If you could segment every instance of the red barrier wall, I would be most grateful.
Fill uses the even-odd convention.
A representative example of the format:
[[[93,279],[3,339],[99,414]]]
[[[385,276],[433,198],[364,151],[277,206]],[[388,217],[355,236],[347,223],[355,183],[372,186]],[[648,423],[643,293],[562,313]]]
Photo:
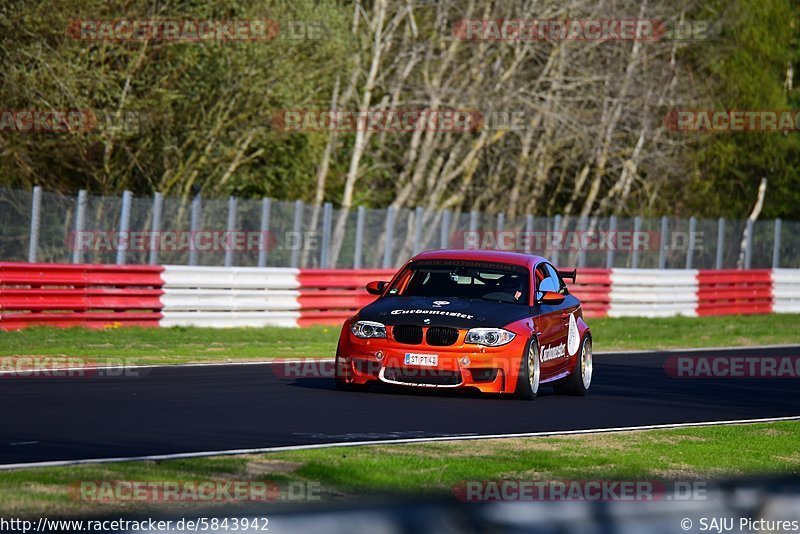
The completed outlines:
[[[17,329],[32,325],[101,327],[118,324],[126,326],[157,326],[161,317],[162,266],[75,265],[59,264],[0,263],[0,329],[5,330]]]
[[[698,316],[745,314],[763,314],[772,312],[773,302],[771,269],[762,269],[758,270],[698,270],[698,303],[697,312]]]
[[[340,325],[357,310],[373,301],[376,297],[367,293],[365,286],[368,282],[375,280],[390,280],[396,270],[372,269],[355,270],[343,269],[302,269],[299,276],[300,288],[300,295],[299,299],[301,316],[298,321],[299,327],[313,324]]]
[[[611,270],[598,268],[577,269],[576,282],[567,281],[568,287],[571,293],[581,300],[584,316],[589,317],[602,317],[606,316],[610,306],[611,280]]]
[[[7,330],[33,325],[101,327],[111,325],[157,326],[161,318],[162,266],[132,266],[0,263],[0,329]],[[395,270],[304,270],[298,274],[300,290],[299,304],[301,316],[298,322],[300,326],[315,324],[339,325],[356,311],[374,300],[363,287],[371,280],[390,280]],[[760,270],[698,270],[698,315],[760,314],[773,312],[772,271]],[[589,317],[606,316],[610,306],[611,288],[611,271],[607,269],[579,269],[576,283],[568,282],[571,292],[581,299],[585,315]]]
[[[396,271],[379,269],[367,270],[350,270],[346,269],[332,270],[302,269],[299,276],[300,288],[300,295],[299,299],[301,316],[297,324],[304,326],[315,324],[339,325],[359,309],[373,301],[376,297],[367,293],[364,286],[369,282],[375,280],[390,280]],[[606,315],[610,304],[611,271],[607,269],[583,269],[578,271],[576,284],[568,283],[571,292],[581,299],[584,312],[587,317],[598,317]]]

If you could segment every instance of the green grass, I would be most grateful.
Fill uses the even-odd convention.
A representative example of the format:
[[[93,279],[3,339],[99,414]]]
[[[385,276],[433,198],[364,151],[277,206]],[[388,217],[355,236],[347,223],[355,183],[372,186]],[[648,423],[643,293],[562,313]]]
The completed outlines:
[[[106,359],[118,360],[123,359],[128,363],[180,363],[240,360],[264,360],[272,358],[296,357],[311,358],[330,357],[334,355],[340,328],[316,326],[305,328],[283,328],[279,327],[218,329],[187,327],[155,328],[123,328],[101,329],[36,327],[12,332],[0,333],[0,356],[36,355],[85,357],[99,361]]]
[[[181,363],[238,360],[259,360],[289,357],[333,357],[340,328],[335,327],[283,328],[276,327],[219,329],[175,327],[162,329],[122,328],[94,330],[81,329],[33,328],[11,332],[0,332],[0,356],[56,356],[85,357],[99,361],[124,359],[128,364]],[[608,318],[588,320],[593,333],[595,351],[684,348],[707,346],[751,345],[800,343],[800,314],[690,318],[683,317],[650,319],[644,318]]]
[[[724,316],[719,317],[625,318],[607,318],[586,320],[592,330],[595,351],[647,349],[669,349],[722,346],[750,346],[774,344],[800,344],[800,314],[770,314],[766,315]]]
[[[800,436],[800,422],[777,423],[629,432],[546,438],[517,438],[473,441],[435,442],[422,444],[320,449],[276,454],[271,457],[300,463],[296,473],[303,478],[318,480],[345,493],[367,493],[375,491],[448,493],[454,484],[469,479],[613,479],[648,478],[676,480],[774,473],[800,473],[800,454],[797,449]]]
[[[163,461],[132,462],[52,468],[37,468],[4,472],[0,476],[0,514],[17,516],[56,515],[93,515],[123,512],[142,512],[175,511],[175,504],[94,503],[76,500],[68,489],[80,481],[104,481],[120,480],[153,481],[250,480],[271,481],[279,485],[308,482],[320,485],[322,500],[345,500],[380,494],[397,495],[409,494],[452,495],[452,487],[467,480],[517,479],[522,480],[700,480],[751,475],[800,473],[800,455],[796,446],[800,439],[800,422],[775,423],[631,432],[546,438],[522,438],[398,445],[331,448],[256,455]]]

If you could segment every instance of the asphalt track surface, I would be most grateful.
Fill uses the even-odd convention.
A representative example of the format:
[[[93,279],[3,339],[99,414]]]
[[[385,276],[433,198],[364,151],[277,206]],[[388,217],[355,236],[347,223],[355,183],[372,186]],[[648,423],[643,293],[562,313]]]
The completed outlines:
[[[443,392],[402,391],[381,388],[367,393],[337,392],[330,378],[281,379],[270,365],[246,365],[138,368],[137,377],[49,378],[0,378],[0,465],[71,460],[101,459],[336,443],[441,437],[550,432],[800,416],[799,379],[681,379],[669,377],[664,369],[665,360],[672,355],[711,356],[799,356],[800,346],[702,351],[595,355],[594,381],[587,397],[559,396],[545,386],[536,401],[526,402]]]

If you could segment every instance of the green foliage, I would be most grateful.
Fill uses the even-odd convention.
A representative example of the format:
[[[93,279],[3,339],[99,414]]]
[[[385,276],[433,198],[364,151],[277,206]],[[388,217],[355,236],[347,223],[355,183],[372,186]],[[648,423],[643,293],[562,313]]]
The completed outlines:
[[[800,37],[797,30],[800,23],[800,5],[792,0],[727,1],[721,0],[705,7],[699,18],[722,16],[711,39],[693,52],[693,62],[697,69],[697,76],[706,79],[710,90],[710,109],[749,110],[800,110],[800,90],[797,86],[797,71],[793,77],[791,90],[785,86],[788,65],[797,66],[800,59]],[[738,133],[734,134],[696,134],[705,137],[695,153],[696,169],[689,191],[674,191],[678,202],[683,202],[692,213],[710,217],[721,216],[745,218],[753,208],[760,179],[765,176],[769,181],[762,218],[782,217],[800,219],[800,136],[796,133]]]
[[[328,109],[336,80],[353,91],[340,97],[342,108],[353,108],[363,92],[374,43],[369,29],[373,3],[365,3],[358,31],[352,32],[353,5],[332,0],[241,0],[221,4],[200,0],[151,3],[147,0],[34,0],[0,4],[0,99],[3,109],[32,110],[90,109],[102,114],[132,113],[139,126],[78,133],[0,133],[0,185],[27,188],[36,184],[70,193],[81,187],[108,195],[127,189],[144,196],[157,189],[169,195],[245,196],[311,200],[328,135],[323,133],[286,134],[270,127],[275,113],[284,109]],[[800,138],[797,133],[686,134],[670,132],[666,142],[646,142],[631,195],[591,207],[600,212],[742,217],[750,213],[760,178],[769,178],[763,217],[800,218]],[[683,45],[678,53],[680,79],[692,79],[694,88],[679,83],[678,101],[671,94],[669,108],[796,110],[800,104],[798,88],[786,89],[787,66],[800,65],[800,7],[796,0],[712,0],[684,14],[682,4],[664,8],[675,17],[712,21],[711,39]],[[564,63],[568,80],[586,73],[577,96],[566,96],[553,116],[558,130],[575,129],[575,136],[536,138],[532,151],[546,145],[541,161],[522,156],[518,135],[494,136],[471,165],[441,191],[414,193],[405,203],[431,202],[459,209],[499,209],[497,199],[508,199],[515,167],[528,164],[523,189],[536,191],[534,171],[545,167],[546,181],[540,191],[545,201],[517,208],[559,214],[574,200],[573,212],[579,208],[589,186],[575,182],[583,166],[595,173],[596,135],[580,136],[602,122],[598,110],[617,95],[607,82],[623,76],[630,43],[605,43],[602,71],[593,73],[580,63],[590,48],[572,42],[565,48]],[[483,109],[494,104],[544,113],[540,95],[548,85],[533,86],[551,51],[541,43],[517,74],[499,85],[495,77],[512,63],[520,50],[504,42],[483,46],[455,42],[452,58],[445,62],[453,41],[449,26],[465,14],[460,2],[416,5],[412,16],[398,16],[396,37],[386,42],[371,107],[391,97],[398,71],[417,54],[424,57],[401,83],[399,106],[424,107],[436,92],[444,105]],[[284,31],[274,41],[197,43],[88,41],[72,38],[66,30],[75,19],[272,19],[287,27],[293,21],[318,21],[324,24],[320,38],[292,38]],[[393,202],[403,185],[397,178],[420,160],[407,156],[409,135],[375,135],[370,139],[359,166],[354,203],[381,207]],[[612,189],[639,134],[640,99],[666,85],[641,66],[625,116],[615,130],[611,164],[599,170],[604,191]],[[340,204],[355,136],[342,133],[334,143],[325,190],[325,199]],[[469,137],[450,136],[438,146],[421,175],[434,181],[446,156],[466,157]],[[663,60],[663,54],[650,42],[643,65]],[[446,62],[445,84],[438,88],[431,80]],[[487,3],[487,13],[502,13],[509,5]]]
[[[144,1],[72,0],[54,3],[41,1],[5,5],[0,21],[0,52],[4,57],[4,83],[0,85],[0,97],[5,109],[92,109],[101,113],[126,112],[138,113],[139,129],[82,133],[5,134],[0,145],[0,164],[4,184],[18,186],[40,184],[70,192],[80,187],[109,194],[126,188],[142,194],[157,189],[169,194],[188,194],[194,187],[210,195],[243,194],[302,197],[312,180],[324,141],[290,137],[270,130],[272,115],[282,108],[323,106],[346,55],[346,15],[339,6],[310,0],[263,2],[248,0],[221,7],[206,1],[182,2],[169,7]],[[72,38],[65,31],[72,20],[81,19],[190,19],[243,20],[266,18],[285,24],[292,20],[319,21],[325,25],[320,39],[294,39],[283,33],[271,41],[235,42],[211,41],[198,43],[89,41]],[[238,154],[243,161],[228,173]]]

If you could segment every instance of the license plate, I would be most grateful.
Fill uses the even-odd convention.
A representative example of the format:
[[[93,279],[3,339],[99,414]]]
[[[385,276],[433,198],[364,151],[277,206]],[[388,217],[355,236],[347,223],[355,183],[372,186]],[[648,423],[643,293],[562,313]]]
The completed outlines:
[[[438,355],[433,354],[405,353],[405,365],[409,365],[426,366],[434,367],[438,365]]]

